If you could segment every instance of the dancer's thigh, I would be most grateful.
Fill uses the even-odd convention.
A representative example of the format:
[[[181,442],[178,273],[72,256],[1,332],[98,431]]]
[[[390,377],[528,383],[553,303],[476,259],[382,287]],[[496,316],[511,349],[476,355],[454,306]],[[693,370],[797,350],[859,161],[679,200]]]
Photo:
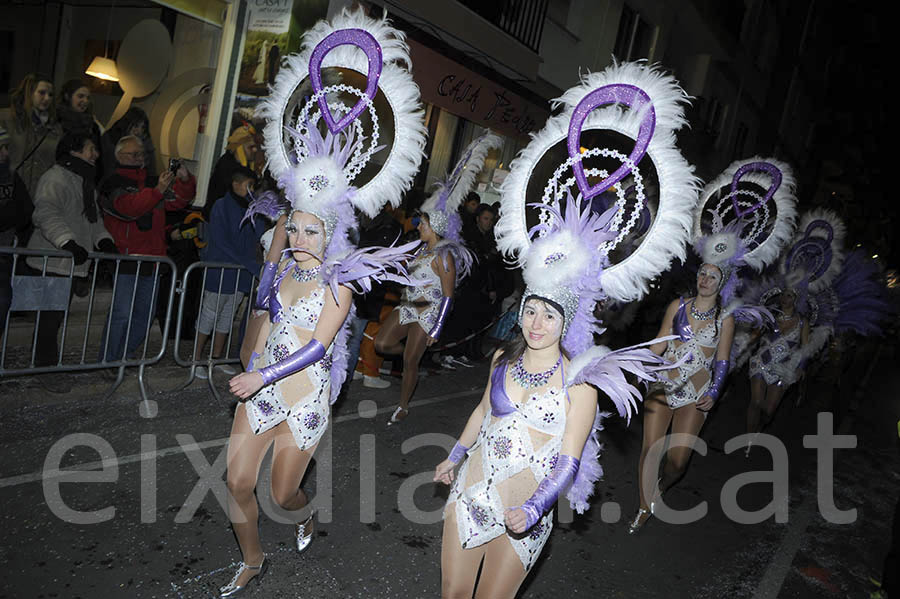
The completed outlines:
[[[441,561],[442,595],[443,599],[471,598],[475,584],[478,568],[485,554],[486,545],[482,545],[469,549],[463,549],[458,536],[455,509],[449,509],[444,521],[442,541]]]
[[[484,567],[483,567],[476,594],[476,599],[513,599],[527,574],[521,561],[511,544],[507,535],[503,534],[487,543]]]

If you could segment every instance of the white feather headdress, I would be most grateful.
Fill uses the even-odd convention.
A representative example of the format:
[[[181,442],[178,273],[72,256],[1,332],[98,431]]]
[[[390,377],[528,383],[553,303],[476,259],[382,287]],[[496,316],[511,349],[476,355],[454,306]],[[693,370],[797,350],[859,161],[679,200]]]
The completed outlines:
[[[562,113],[551,118],[513,162],[502,187],[501,217],[495,229],[499,249],[521,265],[527,288],[523,298],[534,295],[553,301],[563,308],[567,329],[562,342],[572,355],[589,347],[598,324],[592,313],[597,300],[607,297],[622,301],[638,300],[648,289],[648,281],[665,270],[673,258],[684,258],[699,186],[691,168],[675,147],[675,131],[685,124],[683,106],[688,98],[672,77],[641,63],[616,64],[602,72],[584,76],[581,84],[565,92],[555,103],[565,108]],[[549,181],[540,180],[541,200],[530,205],[538,212],[539,224],[529,230],[526,220],[526,196],[538,164],[559,143],[565,143],[569,157],[561,164],[548,167],[556,169]],[[649,156],[658,175],[659,204],[648,230],[641,240],[629,235],[647,214],[644,176],[639,165],[644,155]],[[582,147],[581,133],[588,130],[613,131],[633,141],[635,148],[629,157],[614,149]],[[590,200],[624,179],[633,180],[633,197],[625,198],[632,186],[617,185],[615,204],[601,215],[592,212]],[[619,160],[622,166],[612,173],[596,168],[582,167],[582,160],[598,155]],[[609,254],[616,249],[630,250],[629,254],[613,264]],[[587,176],[602,179],[600,184],[589,186]]]
[[[690,166],[675,146],[675,132],[685,124],[684,107],[689,98],[673,78],[654,67],[639,62],[612,65],[602,72],[584,75],[581,84],[566,91],[554,104],[565,108],[562,113],[550,119],[512,163],[510,172],[501,186],[502,200],[501,217],[495,228],[498,248],[522,266],[532,239],[526,221],[526,196],[536,164],[556,145],[567,140],[571,123],[580,102],[597,90],[613,86],[639,89],[650,102],[637,102],[630,108],[615,103],[590,111],[584,119],[580,131],[597,130],[613,131],[638,142],[646,116],[652,108],[655,123],[645,154],[650,157],[658,177],[659,199],[656,213],[645,236],[624,259],[606,267],[603,273],[603,291],[606,296],[621,301],[634,301],[648,292],[648,282],[666,269],[674,258],[684,259],[692,223],[692,212],[697,202],[699,183]],[[626,201],[624,185],[616,186],[618,212],[608,225],[617,235],[598,250],[605,257],[625,240],[644,211],[645,199],[643,176],[627,156],[604,148],[586,148],[580,157],[571,157],[557,168],[552,179],[541,184],[545,192],[539,202],[548,206],[561,201],[576,181],[572,174],[573,165],[583,158],[602,155],[617,158],[630,168],[629,174],[634,181],[637,201]],[[607,177],[600,169],[584,169],[588,176]],[[541,208],[541,223],[549,222],[549,212]]]
[[[458,231],[452,231],[450,220],[474,185],[476,177],[482,168],[490,150],[500,148],[502,144],[502,137],[488,131],[474,139],[467,147],[453,169],[444,180],[438,182],[432,194],[422,205],[421,211],[428,214],[431,227],[441,236],[458,237]]]
[[[268,119],[264,131],[264,142],[269,168],[294,204],[290,191],[299,184],[296,180],[325,176],[329,183],[354,185],[354,180],[376,154],[385,153],[382,166],[372,178],[358,185],[348,198],[353,206],[374,217],[386,202],[398,206],[403,193],[409,189],[423,157],[426,133],[418,88],[411,78],[408,48],[403,33],[393,28],[385,18],[378,20],[366,16],[362,10],[344,11],[330,22],[320,21],[304,35],[301,52],[285,58],[268,97],[257,110],[257,114]],[[363,132],[361,121],[355,118],[341,131],[331,130],[326,145],[333,144],[333,151],[343,151],[349,146],[344,164],[329,177],[304,162],[311,154],[304,137],[322,120],[340,121],[356,108],[341,101],[339,94],[349,94],[363,104],[362,112],[369,112],[373,126],[372,132]],[[370,86],[377,70],[377,87],[373,93],[344,81],[322,82],[319,90],[314,84],[310,97],[296,98],[301,86],[322,78],[321,69],[337,67],[367,76],[366,87]],[[374,94],[382,94],[389,105],[393,140],[388,148],[379,145],[379,119],[387,115],[375,112]],[[297,199],[308,209],[316,204],[311,198]],[[320,101],[327,102],[330,115],[322,115]],[[319,177],[315,186],[322,186]]]

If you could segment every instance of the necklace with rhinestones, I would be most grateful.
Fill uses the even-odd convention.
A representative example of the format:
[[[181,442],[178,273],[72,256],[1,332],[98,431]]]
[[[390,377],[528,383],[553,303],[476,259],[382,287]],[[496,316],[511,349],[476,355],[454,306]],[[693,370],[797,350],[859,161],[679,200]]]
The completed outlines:
[[[714,306],[708,310],[704,312],[699,312],[695,306],[695,302],[692,301],[690,309],[691,315],[694,319],[699,321],[708,320],[712,318],[716,310],[716,306]]]
[[[551,368],[542,372],[536,373],[528,372],[525,368],[523,362],[524,354],[513,364],[512,371],[512,378],[519,386],[525,389],[529,389],[545,385],[561,364],[562,358],[561,356]]]
[[[299,282],[307,282],[314,281],[320,273],[322,265],[320,264],[308,270],[301,269],[297,264],[291,272],[291,275],[293,279]]]

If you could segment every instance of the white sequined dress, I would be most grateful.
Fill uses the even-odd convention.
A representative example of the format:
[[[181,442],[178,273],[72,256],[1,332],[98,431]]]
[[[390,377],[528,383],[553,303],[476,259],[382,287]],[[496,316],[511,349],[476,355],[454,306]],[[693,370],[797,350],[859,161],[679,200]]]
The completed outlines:
[[[762,377],[768,385],[776,385],[788,387],[796,382],[802,373],[802,369],[798,368],[792,358],[799,350],[801,345],[801,334],[804,323],[801,318],[789,332],[783,333],[777,329],[766,335],[762,338],[756,351],[749,361],[749,377]]]
[[[330,374],[334,342],[327,348],[325,356],[305,369],[265,386],[246,402],[246,414],[252,430],[257,434],[267,431],[286,420],[297,445],[301,450],[307,450],[319,441],[327,428],[330,415]],[[286,307],[282,305],[280,292],[275,293],[274,307],[270,298],[270,312],[273,323],[262,354],[250,367],[251,371],[276,363],[305,346],[311,339],[320,314],[324,306],[326,287],[321,281],[313,292]],[[276,280],[273,291],[278,288],[281,280]]]
[[[526,571],[533,566],[550,534],[553,518],[552,510],[542,516],[534,526],[520,535],[509,532],[504,523],[505,508],[521,505],[531,497],[540,481],[550,474],[558,458],[566,425],[567,393],[561,387],[550,387],[532,395],[520,406],[512,403],[505,391],[506,364],[496,367],[491,377],[491,412],[485,415],[476,441],[470,449],[453,483],[445,510],[445,517],[449,510],[455,510],[458,536],[463,548],[473,548],[505,534]]]
[[[408,269],[410,278],[426,282],[421,285],[413,287],[409,286],[404,288],[400,304],[394,309],[399,311],[399,324],[403,325],[417,321],[424,331],[430,332],[436,323],[443,294],[441,281],[431,264],[438,255],[434,250],[424,250],[410,262]]]

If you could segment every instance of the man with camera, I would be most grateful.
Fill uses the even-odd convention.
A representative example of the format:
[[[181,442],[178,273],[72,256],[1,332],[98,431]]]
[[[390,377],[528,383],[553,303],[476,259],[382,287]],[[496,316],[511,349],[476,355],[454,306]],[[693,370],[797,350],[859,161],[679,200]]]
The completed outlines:
[[[148,176],[144,163],[143,141],[133,135],[120,138],[115,148],[116,169],[102,181],[100,187],[100,203],[104,213],[104,223],[113,238],[120,253],[132,255],[165,256],[167,247],[165,212],[183,209],[196,195],[196,180],[179,161],[171,160],[169,169],[155,179]],[[111,362],[118,361],[132,355],[143,342],[152,316],[155,312],[154,269],[152,263],[142,263],[139,273],[136,262],[122,262],[119,268],[114,296],[107,325],[109,336],[105,351],[101,351],[101,359]],[[102,339],[107,339],[106,329]]]

